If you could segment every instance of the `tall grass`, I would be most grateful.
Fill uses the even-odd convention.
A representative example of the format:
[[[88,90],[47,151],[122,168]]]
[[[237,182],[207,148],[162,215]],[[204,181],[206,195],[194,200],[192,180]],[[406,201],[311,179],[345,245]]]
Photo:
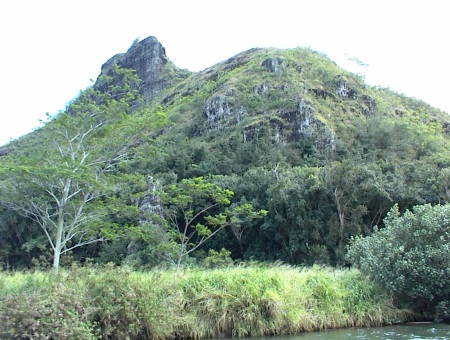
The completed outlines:
[[[2,296],[19,293],[23,291],[31,291],[35,289],[48,286],[51,282],[53,276],[49,273],[37,272],[32,273],[18,272],[9,273],[0,272],[0,297]]]
[[[210,338],[222,334],[241,337],[246,336],[259,336],[279,334],[292,334],[301,332],[333,328],[369,326],[376,326],[405,320],[409,314],[395,308],[390,297],[372,284],[356,270],[337,270],[317,267],[302,269],[285,266],[276,266],[272,267],[239,267],[226,270],[194,271],[185,272],[178,284],[183,293],[185,316],[188,320],[183,325],[181,334],[191,338]]]
[[[379,325],[405,321],[409,314],[395,308],[390,297],[375,286],[355,270],[335,270],[327,268],[298,268],[277,265],[273,266],[242,266],[225,269],[191,269],[180,273],[176,284],[171,271],[134,272],[123,268],[86,268],[63,271],[57,276],[50,273],[0,273],[0,337],[56,338],[61,339],[120,339],[211,338],[221,336],[258,336],[288,334],[330,328]]]

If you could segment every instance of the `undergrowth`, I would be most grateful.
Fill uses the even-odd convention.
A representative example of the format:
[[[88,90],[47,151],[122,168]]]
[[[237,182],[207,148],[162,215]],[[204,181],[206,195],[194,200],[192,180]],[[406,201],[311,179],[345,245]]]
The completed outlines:
[[[233,336],[238,337],[289,334],[330,328],[374,326],[405,321],[408,317],[408,312],[396,309],[393,305],[391,297],[372,284],[356,270],[337,270],[319,267],[299,268],[278,265],[274,266],[253,265],[232,267],[227,269],[190,269],[180,273],[175,283],[172,271],[135,272],[126,268],[75,268],[61,271],[58,275],[43,272],[27,273],[0,273],[0,337],[38,339],[130,339],[209,338],[221,336]]]

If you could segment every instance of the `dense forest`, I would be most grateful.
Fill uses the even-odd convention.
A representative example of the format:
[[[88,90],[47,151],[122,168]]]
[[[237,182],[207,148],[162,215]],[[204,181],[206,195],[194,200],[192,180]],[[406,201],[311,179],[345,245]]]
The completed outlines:
[[[132,44],[126,53],[115,56],[103,65],[99,78],[55,117],[50,118],[41,128],[0,148],[0,259],[4,270],[39,269],[85,263],[127,265],[142,269],[199,264],[212,267],[216,263],[249,261],[278,262],[294,265],[328,265],[342,267],[358,262],[358,249],[347,255],[350,240],[362,240],[395,223],[392,219],[419,207],[442,206],[450,201],[450,120],[449,115],[421,101],[398,94],[388,89],[368,86],[362,77],[340,68],[323,54],[304,48],[285,49],[261,48],[248,50],[199,72],[178,69],[166,56],[164,49],[154,37]],[[444,256],[448,253],[448,223],[441,228]],[[442,264],[445,276],[450,273],[445,258]]]

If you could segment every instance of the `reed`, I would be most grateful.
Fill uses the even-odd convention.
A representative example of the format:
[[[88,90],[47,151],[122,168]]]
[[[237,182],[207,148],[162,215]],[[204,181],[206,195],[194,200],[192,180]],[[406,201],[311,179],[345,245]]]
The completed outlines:
[[[243,266],[226,270],[202,270],[185,272],[180,279],[179,286],[183,293],[185,317],[187,321],[182,325],[181,334],[190,338],[209,338],[224,334],[238,337],[288,334],[332,328],[374,326],[406,320],[407,314],[395,308],[390,297],[372,284],[356,270],[336,270],[328,268],[297,268],[286,266],[262,267],[247,267]]]
[[[107,338],[114,339],[163,339],[175,337],[197,339],[224,336],[244,337],[288,334],[332,328],[372,326],[405,321],[409,314],[395,308],[389,295],[375,286],[357,270],[338,270],[320,267],[300,268],[281,265],[244,265],[223,269],[191,269],[180,272],[175,283],[172,271],[137,272],[124,268],[85,268],[62,271],[57,277],[50,273],[0,273],[0,318],[4,321],[0,328],[0,335],[15,337],[37,337],[48,334],[60,339],[78,338],[83,339]]]
[[[35,272],[0,272],[0,296],[1,296],[19,293],[23,291],[30,291],[44,287],[50,285],[54,277],[51,273],[37,271]]]

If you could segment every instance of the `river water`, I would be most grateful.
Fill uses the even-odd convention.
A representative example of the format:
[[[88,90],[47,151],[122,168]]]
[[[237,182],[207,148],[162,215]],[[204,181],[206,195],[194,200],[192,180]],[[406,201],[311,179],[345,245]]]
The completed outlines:
[[[430,324],[413,324],[388,326],[373,328],[365,328],[343,329],[333,330],[318,332],[306,333],[294,336],[284,337],[276,337],[276,340],[315,340],[319,339],[328,340],[343,340],[347,339],[368,340],[382,339],[386,340],[391,339],[412,339],[416,340],[427,339],[440,339],[450,340],[450,325],[440,324]]]

